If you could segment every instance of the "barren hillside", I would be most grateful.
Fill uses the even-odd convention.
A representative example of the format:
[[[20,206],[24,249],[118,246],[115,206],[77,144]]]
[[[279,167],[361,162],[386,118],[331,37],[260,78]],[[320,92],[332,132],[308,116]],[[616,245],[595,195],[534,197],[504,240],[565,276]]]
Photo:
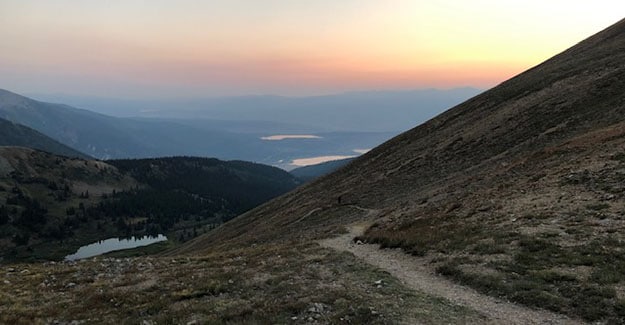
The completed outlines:
[[[401,247],[418,258],[427,259],[439,273],[487,294],[591,320],[621,320],[625,313],[625,200],[625,24],[623,20],[547,61],[399,136],[376,148],[339,171],[257,208],[173,253],[195,254],[207,249],[237,247],[267,242],[287,242],[328,237],[352,222],[366,220],[374,223],[361,239],[391,247]],[[381,212],[372,217],[361,209],[374,209]]]

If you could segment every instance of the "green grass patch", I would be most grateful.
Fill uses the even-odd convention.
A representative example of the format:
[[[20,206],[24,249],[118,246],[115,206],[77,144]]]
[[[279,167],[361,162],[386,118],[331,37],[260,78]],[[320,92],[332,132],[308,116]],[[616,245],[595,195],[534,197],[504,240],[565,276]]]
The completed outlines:
[[[621,153],[614,154],[611,158],[613,160],[621,162],[625,162],[625,152],[621,152]]]
[[[610,205],[605,203],[597,203],[599,204],[594,204],[586,205],[586,207],[588,210],[599,211],[607,209],[611,206]]]
[[[612,238],[597,239],[583,246],[563,247],[543,236],[532,237],[522,236],[518,243],[518,248],[513,255],[513,260],[493,262],[488,265],[497,270],[497,275],[475,273],[466,271],[469,267],[463,268],[466,259],[457,258],[447,262],[438,267],[438,273],[487,294],[503,297],[515,302],[580,317],[587,321],[609,320],[618,318],[624,309],[617,297],[613,285],[622,282],[625,277],[625,247],[618,241]],[[592,273],[588,278],[558,271],[558,268],[572,268],[581,266],[592,268]]]

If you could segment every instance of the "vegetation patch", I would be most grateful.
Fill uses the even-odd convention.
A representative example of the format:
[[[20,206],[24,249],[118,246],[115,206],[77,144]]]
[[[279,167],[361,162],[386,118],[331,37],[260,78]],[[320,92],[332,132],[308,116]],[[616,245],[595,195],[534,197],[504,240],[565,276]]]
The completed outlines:
[[[446,216],[438,220],[435,218],[419,218],[400,225],[395,229],[391,229],[379,227],[373,227],[367,230],[365,234],[362,238],[368,242],[378,244],[383,248],[402,248],[407,252],[415,255],[424,256],[428,251],[447,252],[451,252],[463,250],[477,242],[488,237],[484,232],[484,228],[480,225],[465,222],[459,223],[460,218],[455,216]]]
[[[399,323],[408,319],[431,324],[480,322],[479,315],[441,299],[408,290],[386,272],[372,268],[346,253],[338,253],[313,245],[297,245],[288,246],[265,245],[194,257],[158,258],[96,258],[73,263],[19,264],[0,268],[0,323],[23,324],[81,321],[89,323],[114,323],[135,324],[144,322],[165,323],[187,323],[193,321],[212,324],[255,323],[316,323],[378,324]]]
[[[606,203],[599,203],[595,204],[591,204],[586,206],[586,208],[590,210],[599,211],[607,209],[611,206],[610,205]]]
[[[614,160],[621,162],[625,162],[625,152],[619,152],[621,153],[614,154],[611,158]]]
[[[277,168],[245,162],[225,162],[215,159],[185,157],[130,160],[92,161],[59,157],[41,152],[16,150],[17,158],[7,156],[14,168],[10,173],[0,176],[0,185],[6,191],[0,191],[0,253],[5,261],[60,260],[81,246],[112,237],[124,237],[165,234],[172,241],[183,242],[209,231],[237,215],[295,187],[297,183],[293,176]]]
[[[621,318],[622,307],[613,285],[625,280],[625,257],[623,253],[625,246],[614,247],[615,243],[608,239],[598,240],[582,247],[563,247],[541,238],[534,238],[523,236],[518,242],[518,248],[515,252],[511,261],[490,262],[488,266],[497,270],[497,275],[468,272],[461,266],[466,265],[466,259],[457,258],[449,260],[438,267],[437,272],[458,282],[475,288],[484,293],[497,296],[530,306],[578,316],[588,321],[595,321],[603,319],[614,320]],[[560,272],[559,268],[571,267],[586,266],[593,270],[588,278]]]
[[[379,244],[383,247],[399,247],[411,254],[419,253],[432,261],[438,273],[460,283],[474,288],[483,293],[537,308],[543,308],[581,318],[587,321],[603,321],[619,323],[623,312],[622,300],[615,288],[625,283],[625,241],[620,231],[596,232],[596,218],[588,216],[598,210],[608,214],[612,206],[601,202],[584,206],[580,210],[570,211],[571,217],[557,217],[545,212],[529,212],[514,220],[516,227],[498,230],[489,225],[479,224],[473,217],[463,218],[453,216],[422,218],[400,224],[389,225],[377,224],[369,229],[360,240]],[[566,220],[566,227],[557,228],[553,226],[553,220]],[[582,272],[566,270],[583,270]]]

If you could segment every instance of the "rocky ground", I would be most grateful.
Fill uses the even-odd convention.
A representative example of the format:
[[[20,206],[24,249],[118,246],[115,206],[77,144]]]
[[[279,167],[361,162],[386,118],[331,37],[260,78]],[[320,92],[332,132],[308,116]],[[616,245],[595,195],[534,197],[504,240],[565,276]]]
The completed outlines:
[[[307,245],[294,245],[287,249],[282,246],[259,246],[196,257],[166,258],[145,257],[139,258],[95,258],[73,262],[68,262],[7,265],[0,267],[0,323],[7,324],[200,324],[266,323],[293,324],[377,324],[402,323],[417,319],[422,323],[438,324],[463,323],[484,320],[478,313],[440,298],[406,288],[388,273],[363,263],[348,253],[340,253],[311,244]]]

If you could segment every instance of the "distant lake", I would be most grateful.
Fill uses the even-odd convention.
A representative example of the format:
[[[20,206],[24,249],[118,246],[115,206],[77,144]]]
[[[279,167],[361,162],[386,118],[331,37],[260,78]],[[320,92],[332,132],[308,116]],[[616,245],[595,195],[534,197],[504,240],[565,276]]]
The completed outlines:
[[[113,251],[134,248],[148,245],[167,240],[166,236],[160,234],[155,237],[151,236],[135,237],[131,237],[128,239],[112,238],[100,241],[84,246],[80,247],[76,253],[66,256],[65,259],[71,261],[96,256]]]
[[[308,158],[294,159],[291,163],[291,165],[298,167],[308,166],[310,165],[314,165],[330,161],[352,158],[357,157],[354,155],[331,155],[327,156],[321,156]]]
[[[326,156],[321,156],[306,158],[301,158],[292,160],[290,164],[291,168],[301,167],[319,164],[326,162],[345,159],[357,157],[359,155],[324,155]],[[359,154],[364,154],[370,151],[372,149],[368,148],[366,149],[353,149],[352,152]]]
[[[272,136],[267,136],[259,138],[262,140],[273,141],[278,141],[288,139],[321,139],[322,137],[314,135],[270,135]]]

